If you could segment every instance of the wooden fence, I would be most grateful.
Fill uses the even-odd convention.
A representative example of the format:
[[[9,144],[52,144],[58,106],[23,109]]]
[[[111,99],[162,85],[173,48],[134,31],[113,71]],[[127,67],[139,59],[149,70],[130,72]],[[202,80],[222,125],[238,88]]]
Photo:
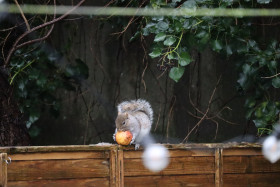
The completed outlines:
[[[170,163],[166,169],[160,172],[156,173],[148,171],[142,164],[141,156],[143,150],[135,151],[132,146],[124,147],[116,145],[100,146],[96,145],[88,146],[54,146],[32,147],[14,147],[0,148],[1,155],[0,172],[0,185],[12,187],[17,186],[39,187],[44,186],[48,187],[79,186],[114,186],[118,187],[127,186],[140,187],[159,186],[163,187],[192,186],[210,187],[214,186],[218,187],[222,186],[229,187],[249,186],[256,187],[272,187],[280,186],[280,161],[272,165],[262,157],[261,150],[261,146],[257,144],[180,144],[176,145],[164,145],[169,149],[170,155]]]

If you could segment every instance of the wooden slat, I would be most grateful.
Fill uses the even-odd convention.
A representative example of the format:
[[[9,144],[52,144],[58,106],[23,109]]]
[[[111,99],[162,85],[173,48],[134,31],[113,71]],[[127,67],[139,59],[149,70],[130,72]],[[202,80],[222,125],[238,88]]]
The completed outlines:
[[[279,161],[276,163],[272,164],[268,161],[262,156],[228,156],[223,158],[224,162],[223,169],[224,167],[224,173],[256,173],[263,172],[261,173],[272,172],[280,172],[280,161]]]
[[[135,177],[125,177],[125,187],[159,187],[157,186],[164,187],[213,187],[215,186],[215,179],[214,175],[183,175],[175,176],[177,175],[173,176],[155,176]]]
[[[2,187],[6,187],[7,185],[7,164],[6,162],[7,158],[7,154],[5,153],[1,153],[0,156],[0,186]]]
[[[16,181],[8,182],[8,186],[11,187],[77,187],[81,186],[90,187],[110,187],[108,178],[92,178],[90,179],[78,179],[58,180],[50,180],[30,181]]]
[[[262,154],[261,148],[227,148],[229,149],[224,149],[223,155],[226,156],[259,156],[257,155],[261,156]]]
[[[81,160],[55,160],[33,161],[14,161],[9,165],[8,170],[8,181],[32,180],[55,179],[64,179],[71,178],[71,179],[75,178],[79,179],[79,178],[102,177],[109,177],[109,163],[107,159],[85,159]]]
[[[276,187],[280,186],[280,173],[258,173],[254,174],[224,174],[224,179],[223,177],[224,182],[223,187],[249,187],[247,186],[254,187]]]
[[[112,149],[110,152],[110,186],[113,187],[117,186],[116,181],[116,173],[118,168],[117,167],[117,151],[116,149]]]
[[[117,176],[117,185],[120,187],[124,187],[124,172],[125,174],[124,167],[124,160],[123,156],[124,158],[123,154],[124,156],[123,150],[118,150],[118,158],[117,156],[118,160],[117,162],[118,166],[117,164],[118,170],[116,178]]]
[[[54,160],[63,159],[86,159],[95,158],[93,159],[100,158],[109,158],[109,152],[105,151],[95,151],[93,152],[62,152],[44,153],[25,153],[11,154],[9,155],[13,161],[26,160],[51,160],[56,159]]]
[[[180,157],[178,158],[170,158],[170,162],[166,169],[160,172],[151,172],[145,168],[143,164],[141,159],[124,159],[124,176],[134,176],[155,175],[172,175],[193,174],[208,174],[215,173],[215,164],[214,157]]]
[[[214,156],[214,149],[193,149],[179,150],[173,149],[175,150],[169,150],[170,157],[178,157],[195,156]],[[141,158],[143,153],[143,151],[134,151],[130,150],[128,151],[124,151],[124,157],[125,159],[130,158]]]
[[[217,148],[215,151],[215,186],[218,187],[222,187],[223,185],[223,149]]]

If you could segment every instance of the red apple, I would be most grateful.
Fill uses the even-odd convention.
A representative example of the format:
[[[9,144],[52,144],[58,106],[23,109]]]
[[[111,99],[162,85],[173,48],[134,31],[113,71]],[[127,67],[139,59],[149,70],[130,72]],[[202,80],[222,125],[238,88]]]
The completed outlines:
[[[118,131],[115,136],[116,140],[117,143],[121,145],[129,145],[132,139],[132,137],[133,137],[131,132],[129,131]]]

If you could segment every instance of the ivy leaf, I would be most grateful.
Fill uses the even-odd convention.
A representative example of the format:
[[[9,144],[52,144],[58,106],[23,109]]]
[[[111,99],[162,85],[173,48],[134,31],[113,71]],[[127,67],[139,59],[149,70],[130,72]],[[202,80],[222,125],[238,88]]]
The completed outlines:
[[[129,41],[130,42],[136,41],[134,40],[140,37],[139,36],[142,34],[138,31],[134,34],[135,35],[131,37]]]
[[[26,85],[26,81],[22,80],[20,80],[17,87],[18,87],[19,90],[22,91],[25,89]]]
[[[152,56],[150,57],[155,58],[161,55],[161,49],[157,48],[155,48],[150,54],[149,52],[149,56]]]
[[[253,108],[255,106],[256,102],[256,101],[253,97],[249,97],[251,98],[246,99],[245,104],[245,106],[249,108]]]
[[[264,58],[260,58],[259,61],[259,65],[262,66],[263,66],[267,65],[267,60]]]
[[[223,2],[225,2],[227,6],[232,5],[233,4],[233,0],[223,0]]]
[[[184,73],[184,69],[185,71],[184,67],[175,67],[171,68],[171,69],[169,73],[169,77],[175,81],[176,82],[178,82],[183,75]]]
[[[167,38],[166,38],[164,42],[164,45],[169,46],[170,46],[176,42],[176,38],[172,36],[171,36]]]
[[[182,6],[182,7],[187,8],[196,8],[196,4],[195,0],[189,0],[185,2],[184,2]]]
[[[258,3],[263,4],[267,4],[273,1],[271,0],[257,0]]]
[[[27,128],[30,128],[31,125],[39,119],[40,115],[40,113],[37,108],[33,107],[34,108],[30,108],[29,113],[29,118],[27,122],[26,123]]]
[[[278,42],[275,40],[273,40],[269,46],[271,49],[276,49],[277,45]]]
[[[266,126],[266,122],[262,120],[253,120],[254,123],[257,128],[264,128]]]
[[[201,38],[205,37],[208,33],[205,31],[204,30],[200,31],[197,35],[196,33],[195,37],[200,38]]]
[[[252,40],[249,40],[248,45],[250,47],[256,51],[258,51],[258,47],[256,41]]]
[[[251,108],[246,111],[246,115],[245,116],[247,120],[251,120],[249,119],[251,118],[253,113],[255,109],[253,108]]]
[[[191,27],[191,25],[189,19],[187,19],[184,21],[183,28],[186,29],[190,29]]]
[[[280,78],[278,77],[276,77],[272,79],[272,84],[274,88],[280,88]]]
[[[226,51],[227,55],[232,55],[233,53],[232,49],[228,44],[226,47]]]
[[[47,82],[47,77],[43,75],[40,75],[36,81],[36,84],[41,87],[44,87]]]
[[[180,57],[178,62],[181,66],[185,66],[191,63],[192,61],[192,60],[188,52],[182,52],[181,54],[180,52]]]
[[[210,38],[210,36],[207,32],[207,34],[205,34],[203,38],[201,38],[199,42],[201,42],[199,43],[203,45],[200,47],[204,47],[206,45],[204,44],[208,44],[207,43]]]
[[[155,37],[154,41],[157,42],[162,41],[166,38],[166,34],[162,32],[161,32],[159,33],[155,36]]]
[[[143,36],[148,36],[150,33],[148,28],[146,27],[144,28],[143,28],[141,32],[142,32]]]
[[[166,31],[169,27],[169,24],[167,22],[161,21],[159,22],[158,22],[156,26],[157,28],[158,29],[162,31]]]
[[[276,69],[277,67],[277,61],[273,60],[274,61],[269,61],[267,65],[269,67],[270,71],[272,71]]]
[[[171,60],[174,59],[176,59],[176,57],[175,53],[172,53],[168,54],[167,58]]]
[[[220,41],[218,40],[214,40],[213,45],[212,43],[212,48],[213,50],[218,52],[222,49],[222,45]]]
[[[183,27],[182,29],[183,23],[177,20],[176,20],[174,24],[175,28],[175,31],[178,32],[182,31]]]

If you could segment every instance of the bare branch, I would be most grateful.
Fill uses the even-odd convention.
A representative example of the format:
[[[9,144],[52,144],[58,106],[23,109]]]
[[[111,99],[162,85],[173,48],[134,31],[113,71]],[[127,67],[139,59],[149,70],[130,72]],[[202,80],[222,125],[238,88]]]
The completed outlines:
[[[45,39],[49,36],[50,32],[44,37],[41,39],[36,39],[29,42],[26,42],[22,44],[18,45],[18,44],[24,37],[33,32],[37,30],[53,24],[63,19],[67,16],[84,2],[86,0],[81,0],[79,3],[67,12],[61,16],[50,21],[33,28],[28,31],[27,31],[20,36],[14,43],[12,47],[9,51],[8,55],[4,63],[4,67],[6,67],[10,61],[12,55],[17,49],[26,45],[29,44],[36,42],[41,41]],[[52,27],[51,30],[52,32]]]

